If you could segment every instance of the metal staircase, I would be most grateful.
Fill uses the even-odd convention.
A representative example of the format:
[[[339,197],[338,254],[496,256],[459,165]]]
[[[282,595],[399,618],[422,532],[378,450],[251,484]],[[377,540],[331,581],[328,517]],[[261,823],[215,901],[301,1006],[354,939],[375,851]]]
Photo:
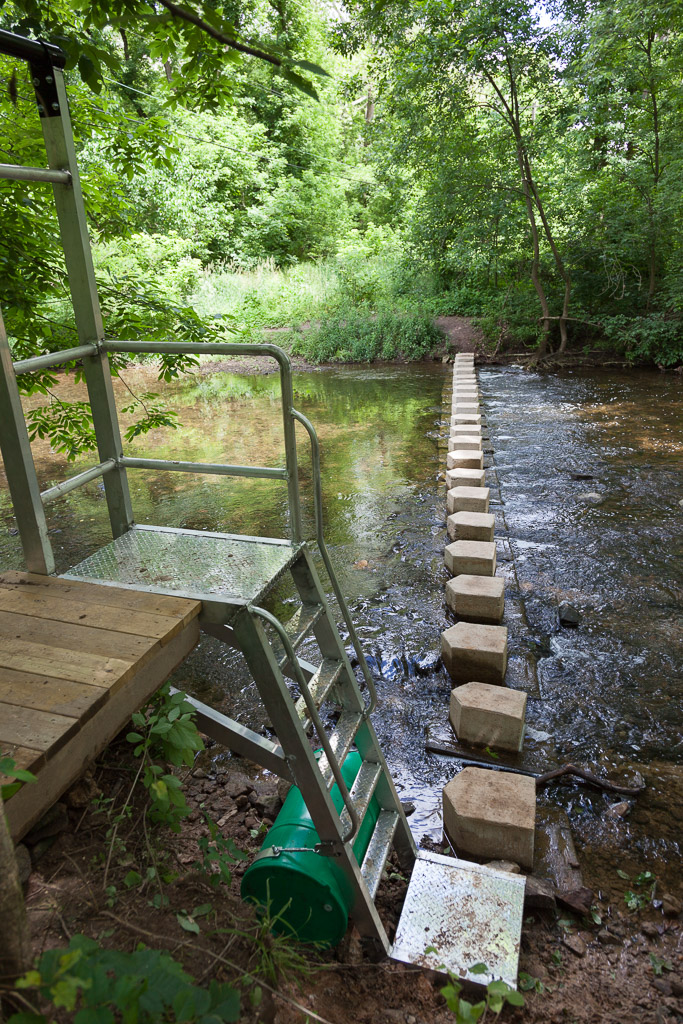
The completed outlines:
[[[43,506],[91,480],[103,478],[113,540],[64,575],[125,588],[198,598],[203,603],[202,628],[243,652],[278,738],[273,742],[196,700],[199,728],[220,742],[299,786],[320,839],[316,852],[322,857],[334,857],[348,878],[354,896],[351,917],[360,932],[387,953],[391,947],[373,901],[392,845],[409,871],[417,850],[370,719],[376,700],[375,688],[324,541],[318,441],[312,424],[294,408],[290,364],[286,352],[272,345],[148,343],[105,339],[97,293],[63,76],[64,57],[58,49],[0,31],[0,52],[29,62],[49,165],[47,169],[0,165],[0,178],[52,184],[80,345],[74,348],[14,363],[0,315],[0,443],[28,570],[41,574],[53,574],[55,565]],[[144,459],[124,455],[108,359],[113,352],[178,353],[269,356],[277,361],[280,372],[286,464],[282,467],[244,466]],[[127,472],[146,469],[282,480],[288,490],[290,538],[281,540],[136,525],[128,485]],[[83,364],[100,458],[100,463],[40,493],[16,381],[18,375],[74,362]],[[310,545],[302,536],[295,431],[297,421],[306,429],[311,443],[316,534]],[[364,697],[339,634],[312,553],[320,556],[357,656],[366,690]],[[261,605],[285,575],[291,578],[301,602],[286,624]],[[359,866],[352,847],[373,795],[381,808],[369,846]],[[354,745],[362,757],[361,768],[349,792],[340,769],[345,757]],[[315,642],[320,657],[314,665],[296,654],[306,638]],[[339,814],[329,792],[338,785],[344,808]],[[332,709],[337,723],[326,728]]]

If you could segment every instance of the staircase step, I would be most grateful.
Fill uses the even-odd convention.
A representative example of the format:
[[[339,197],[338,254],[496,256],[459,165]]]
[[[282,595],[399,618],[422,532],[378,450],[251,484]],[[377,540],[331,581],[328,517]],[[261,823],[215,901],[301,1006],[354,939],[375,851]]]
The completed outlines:
[[[397,811],[389,810],[382,810],[376,823],[375,828],[362,863],[361,872],[372,900],[374,900],[389,853],[394,835],[399,821],[399,815]]]
[[[343,662],[332,659],[324,659],[322,663],[308,683],[309,690],[317,708],[320,707],[339,678],[343,668]],[[306,731],[311,725],[306,704],[303,697],[300,697],[295,705],[297,714]]]
[[[351,797],[361,823],[364,818],[382,772],[381,766],[375,762],[363,761],[350,792]],[[341,815],[342,828],[347,829],[350,823],[350,815],[345,807]]]
[[[301,643],[308,635],[323,613],[323,605],[316,603],[306,603],[299,606],[290,619],[283,625],[295,652]],[[277,636],[272,646],[281,669],[287,664],[288,658]]]
[[[335,729],[330,737],[330,743],[335,760],[341,765],[352,746],[359,727],[363,721],[363,717],[360,713],[346,710],[342,712]],[[323,754],[318,762],[318,767],[329,790],[335,780],[327,755]]]

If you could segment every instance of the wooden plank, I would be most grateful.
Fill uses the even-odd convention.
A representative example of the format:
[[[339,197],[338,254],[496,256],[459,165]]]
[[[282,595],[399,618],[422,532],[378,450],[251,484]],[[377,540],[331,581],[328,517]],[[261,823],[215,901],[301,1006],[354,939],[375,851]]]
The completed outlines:
[[[15,763],[15,768],[30,770],[35,772],[45,763],[45,759],[44,755],[41,751],[11,743],[0,743],[0,755],[11,757]],[[0,775],[0,784],[5,785],[13,780],[1,774]]]
[[[0,637],[18,640],[52,645],[56,648],[66,649],[129,661],[143,660],[150,655],[152,649],[159,646],[159,641],[152,638],[142,638],[109,630],[47,620],[37,620],[28,615],[20,615],[8,612],[0,612]]]
[[[106,688],[79,683],[69,680],[57,679],[48,675],[42,675],[5,668],[0,668],[0,701],[11,704],[78,718],[85,720],[101,706],[108,697],[109,692]]]
[[[8,668],[38,674],[46,674],[53,677],[108,688],[113,692],[125,682],[136,670],[136,662],[113,658],[108,658],[80,651],[71,651],[41,644],[0,637],[0,668]]]
[[[139,671],[85,724],[38,774],[39,783],[24,786],[6,803],[5,808],[12,836],[17,842],[45,812],[82,773],[84,769],[104,748],[123,727],[132,713],[145,703],[194,647],[199,637],[199,626],[196,619],[163,648],[159,648],[156,656],[149,665]]]
[[[70,580],[30,573],[15,571],[7,571],[0,574],[0,587],[9,589],[24,588],[40,593],[57,593],[65,599],[91,601],[100,605],[109,605],[126,609],[137,609],[152,614],[168,615],[180,619],[183,627],[200,614],[201,603],[192,599],[157,594],[105,585],[100,583]]]
[[[64,716],[29,708],[25,708],[10,704],[0,703],[0,743],[10,743],[43,751],[48,759],[67,741],[67,739],[78,731],[79,725],[78,718]]]
[[[37,618],[107,629],[128,634],[158,639],[163,643],[167,642],[183,628],[182,621],[176,617],[153,614],[130,608],[119,608],[113,605],[101,605],[97,603],[97,593],[93,594],[91,600],[68,600],[58,591],[47,591],[47,595],[33,592],[26,587],[13,589],[0,588],[0,612],[12,612]]]

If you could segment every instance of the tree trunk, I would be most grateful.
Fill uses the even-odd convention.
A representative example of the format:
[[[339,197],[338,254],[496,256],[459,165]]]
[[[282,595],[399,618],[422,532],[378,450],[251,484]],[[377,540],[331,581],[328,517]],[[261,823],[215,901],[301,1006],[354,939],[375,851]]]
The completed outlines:
[[[0,797],[0,920],[2,928],[2,936],[0,940],[0,981],[5,982],[13,980],[26,972],[30,966],[30,951],[24,901],[13,844],[7,824],[1,794]]]
[[[518,141],[517,151],[518,163],[520,168],[521,180],[530,227],[532,239],[533,254],[531,268],[531,280],[538,296],[542,311],[543,325],[543,334],[539,346],[539,358],[543,358],[547,354],[550,330],[550,311],[546,295],[539,275],[540,265],[540,253],[539,234],[529,184],[525,171],[524,154]]]

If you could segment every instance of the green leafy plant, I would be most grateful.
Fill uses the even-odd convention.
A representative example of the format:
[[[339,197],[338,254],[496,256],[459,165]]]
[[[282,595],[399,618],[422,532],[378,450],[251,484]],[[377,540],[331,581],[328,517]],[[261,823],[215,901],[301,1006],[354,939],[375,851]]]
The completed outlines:
[[[193,765],[196,752],[203,750],[203,743],[194,722],[194,709],[183,692],[170,694],[170,684],[166,685],[159,690],[146,710],[133,715],[131,720],[136,729],[128,733],[126,738],[134,745],[134,756],[141,758],[138,774],[150,797],[149,818],[155,822],[162,822],[177,832],[180,827],[180,821],[191,812],[183,793],[180,780],[157,762],[168,762],[177,767]]]
[[[200,934],[200,926],[196,918],[205,917],[210,914],[213,908],[211,903],[206,903],[194,907],[191,913],[183,910],[176,914],[176,920],[183,930],[196,934]]]
[[[641,910],[648,906],[654,898],[657,882],[655,875],[651,872],[647,870],[639,873],[632,881],[638,892],[633,889],[627,889],[624,894],[624,898],[627,908],[632,911]],[[631,881],[630,877],[623,871],[617,869],[617,874],[625,880]]]
[[[545,987],[540,979],[520,970],[518,978],[518,986],[520,990],[524,992],[529,991],[533,991],[540,994],[545,991]]]
[[[166,952],[150,950],[141,945],[132,954],[102,948],[97,941],[77,934],[65,949],[51,949],[41,956],[36,967],[16,983],[16,988],[28,992],[35,990],[56,1010],[66,1010],[75,1024],[112,1024],[122,1020],[131,1024],[159,1024],[164,1021],[182,1021],[186,1024],[215,1024],[238,1021],[240,1013],[240,994],[233,986],[212,981],[208,989],[196,986],[191,976]],[[45,1024],[52,1019],[33,1009],[13,1014],[7,1024]]]
[[[664,970],[669,971],[673,971],[673,964],[669,961],[663,958],[658,957],[655,953],[651,952],[649,954],[649,959],[653,969],[654,974],[657,976],[661,976]]]
[[[3,801],[8,799],[21,788],[22,784],[26,782],[37,782],[36,776],[28,770],[16,768],[16,763],[13,758],[7,755],[0,755],[0,776],[4,776],[15,780],[14,782],[3,784],[0,788],[0,793]]]
[[[484,998],[475,1004],[462,997],[463,981],[447,969],[448,983],[439,991],[446,1001],[448,1007],[455,1015],[456,1024],[473,1024],[484,1020],[489,1011],[497,1017],[506,1003],[512,1006],[521,1007],[525,1005],[524,997],[504,981],[496,979],[487,985]],[[467,969],[469,974],[482,975],[489,971],[484,963],[478,963]],[[426,948],[426,953],[438,953],[437,949],[432,946]],[[439,970],[445,970],[444,965],[440,965]]]
[[[232,867],[235,862],[246,859],[246,854],[237,848],[233,841],[222,836],[217,826],[209,816],[205,814],[205,818],[209,833],[209,836],[201,836],[198,841],[201,859],[193,864],[193,868],[203,874],[212,886],[216,887],[221,883],[229,885],[232,878]]]

